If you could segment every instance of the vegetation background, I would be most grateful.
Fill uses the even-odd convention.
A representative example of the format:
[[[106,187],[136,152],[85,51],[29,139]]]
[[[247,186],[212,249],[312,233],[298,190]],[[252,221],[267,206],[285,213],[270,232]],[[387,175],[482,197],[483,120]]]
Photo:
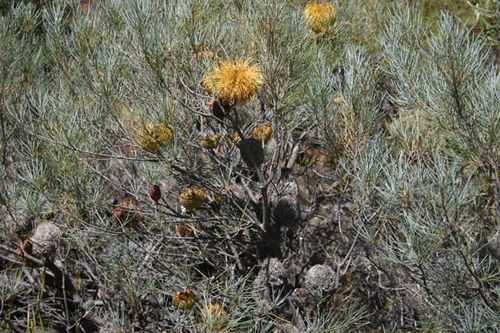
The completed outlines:
[[[493,0],[347,0],[313,2],[298,0],[156,0],[16,1],[0,0],[0,329],[12,332],[499,332],[500,293],[500,79],[499,72],[500,2]]]

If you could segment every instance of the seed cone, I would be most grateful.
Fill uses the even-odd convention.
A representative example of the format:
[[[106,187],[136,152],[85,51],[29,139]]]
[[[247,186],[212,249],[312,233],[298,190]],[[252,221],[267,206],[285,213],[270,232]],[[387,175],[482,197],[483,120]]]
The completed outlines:
[[[308,289],[310,292],[316,296],[320,296],[324,294],[333,290],[335,282],[335,273],[331,267],[324,265],[315,265],[309,269],[305,276],[304,281],[304,287]]]
[[[287,271],[282,261],[277,258],[270,258],[263,261],[262,267],[257,276],[254,282],[255,285],[260,286],[264,285],[265,286],[270,285],[268,286],[275,287],[282,286],[286,281],[286,275]]]
[[[244,139],[239,141],[237,145],[240,151],[241,156],[243,160],[248,166],[253,167],[254,165],[258,167],[263,164],[264,160],[264,151],[260,142],[253,138]]]
[[[58,248],[61,235],[61,231],[58,226],[51,222],[44,222],[37,226],[32,237],[30,238],[30,242],[32,245],[32,251],[33,255],[41,257],[49,258],[53,257],[57,248]]]

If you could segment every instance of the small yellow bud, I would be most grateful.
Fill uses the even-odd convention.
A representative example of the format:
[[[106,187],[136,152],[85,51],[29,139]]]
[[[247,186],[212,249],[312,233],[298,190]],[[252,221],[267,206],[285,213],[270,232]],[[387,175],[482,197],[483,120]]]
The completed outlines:
[[[201,207],[206,198],[206,194],[204,190],[199,188],[188,188],[180,194],[180,202],[183,207],[188,211],[190,212],[195,210]]]
[[[163,145],[164,146],[173,141],[173,131],[169,125],[164,123],[158,124],[153,124],[149,123],[144,125],[142,130],[139,131],[138,136],[138,141],[142,148],[148,152],[157,153]]]
[[[220,139],[219,135],[214,134],[212,135],[208,135],[206,136],[200,140],[200,144],[203,148],[208,149],[214,149],[218,147]]]
[[[271,125],[267,123],[264,124],[255,126],[252,131],[252,137],[257,140],[261,142],[267,143],[270,139],[272,135],[273,131]]]
[[[194,306],[196,299],[195,295],[192,291],[186,290],[183,291],[179,291],[174,294],[172,298],[172,303],[174,307],[184,310],[188,310],[192,308]]]

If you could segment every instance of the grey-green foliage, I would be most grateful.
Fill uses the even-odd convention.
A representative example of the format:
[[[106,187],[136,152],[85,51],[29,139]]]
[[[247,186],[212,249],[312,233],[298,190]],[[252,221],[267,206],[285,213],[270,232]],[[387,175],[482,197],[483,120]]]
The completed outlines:
[[[383,59],[388,65],[384,68],[391,79],[393,90],[391,98],[398,105],[400,114],[420,114],[401,128],[397,118],[392,126],[398,126],[398,134],[411,140],[414,136],[404,133],[416,131],[424,134],[418,139],[427,142],[440,141],[439,145],[426,145],[440,150],[426,151],[424,147],[415,157],[408,148],[397,143],[387,146],[393,153],[387,158],[370,158],[373,152],[388,149],[379,141],[380,147],[372,146],[372,151],[359,160],[355,184],[365,184],[370,179],[374,179],[373,183],[354,189],[358,198],[367,196],[366,190],[376,192],[363,202],[361,218],[376,210],[376,223],[359,218],[363,229],[371,228],[370,241],[379,242],[379,250],[386,254],[388,266],[396,265],[394,269],[409,277],[405,289],[417,284],[427,294],[418,306],[422,315],[439,327],[446,330],[474,332],[498,330],[498,273],[497,260],[484,251],[487,237],[498,229],[498,217],[495,212],[498,206],[498,179],[495,175],[498,162],[499,108],[498,69],[486,65],[486,46],[450,16],[443,15],[438,31],[431,34],[426,33],[417,15],[411,11],[396,11],[382,34],[384,50]],[[367,178],[368,170],[375,170],[374,177]]]

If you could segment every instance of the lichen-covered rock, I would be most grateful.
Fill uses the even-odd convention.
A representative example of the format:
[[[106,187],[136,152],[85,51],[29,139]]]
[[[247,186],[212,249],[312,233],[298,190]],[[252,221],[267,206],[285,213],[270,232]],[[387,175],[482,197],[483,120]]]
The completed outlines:
[[[44,222],[36,227],[33,235],[30,239],[32,246],[32,252],[35,256],[46,257],[53,257],[57,248],[58,248],[61,235],[61,231],[58,226],[51,222]]]
[[[308,270],[305,276],[304,281],[304,287],[316,296],[320,296],[333,290],[335,283],[335,273],[331,267],[324,265],[315,265]]]

